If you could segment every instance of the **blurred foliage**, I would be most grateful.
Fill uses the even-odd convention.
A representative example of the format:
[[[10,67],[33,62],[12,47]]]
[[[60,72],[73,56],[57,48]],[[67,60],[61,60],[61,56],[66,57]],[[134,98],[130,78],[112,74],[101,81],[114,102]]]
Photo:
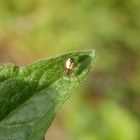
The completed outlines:
[[[0,0],[0,62],[13,62],[22,65],[32,61],[34,59],[46,57],[61,53],[66,51],[84,49],[93,48],[97,50],[96,68],[91,74],[79,94],[75,96],[62,112],[61,119],[64,133],[67,134],[66,139],[81,140],[125,140],[123,139],[134,140],[140,139],[140,136],[138,136],[140,112],[140,40],[140,1],[138,0],[79,0],[58,0],[29,0],[31,1],[23,0]]]

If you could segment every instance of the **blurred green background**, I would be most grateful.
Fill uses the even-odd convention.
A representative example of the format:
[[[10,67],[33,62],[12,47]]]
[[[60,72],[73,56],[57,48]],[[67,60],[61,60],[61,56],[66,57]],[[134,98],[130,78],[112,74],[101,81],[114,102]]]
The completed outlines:
[[[11,62],[17,65],[25,65],[39,59],[47,58],[70,51],[86,49],[96,49],[97,57],[95,67],[81,88],[76,91],[71,98],[58,113],[56,118],[51,127],[48,131],[46,137],[47,140],[124,140],[140,140],[140,55],[140,0],[0,0],[0,63],[7,63]]]

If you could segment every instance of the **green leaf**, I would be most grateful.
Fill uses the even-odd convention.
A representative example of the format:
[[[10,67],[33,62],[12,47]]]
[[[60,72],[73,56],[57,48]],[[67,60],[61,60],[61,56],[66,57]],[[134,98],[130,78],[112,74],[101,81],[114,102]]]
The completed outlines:
[[[89,51],[85,51],[73,52],[67,54],[61,55],[57,57],[44,60],[28,65],[24,67],[19,67],[12,65],[0,65],[0,140],[43,140],[46,131],[49,127],[55,116],[58,110],[66,100],[70,97],[72,92],[78,87],[79,87],[81,82],[84,80],[92,66],[95,58],[95,53],[94,49]],[[65,67],[64,68],[65,61],[69,58],[74,58],[76,65],[70,76],[64,75]]]

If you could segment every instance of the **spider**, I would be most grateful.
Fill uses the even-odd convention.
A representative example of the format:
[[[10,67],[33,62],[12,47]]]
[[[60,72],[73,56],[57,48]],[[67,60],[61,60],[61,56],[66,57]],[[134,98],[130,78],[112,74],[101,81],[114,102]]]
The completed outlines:
[[[66,76],[70,76],[75,66],[75,60],[72,58],[68,58],[65,63],[65,74]]]
[[[65,76],[69,76],[70,77],[72,73],[75,66],[76,66],[76,62],[75,62],[74,58],[68,58],[65,63],[65,73],[64,71]],[[79,83],[81,83],[76,75],[75,71],[74,74],[77,79]]]

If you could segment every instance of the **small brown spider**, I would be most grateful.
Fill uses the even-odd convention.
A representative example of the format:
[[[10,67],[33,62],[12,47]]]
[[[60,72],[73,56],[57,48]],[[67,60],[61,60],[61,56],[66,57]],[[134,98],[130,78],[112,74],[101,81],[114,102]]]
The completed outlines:
[[[75,71],[73,69],[74,69],[74,67],[76,66],[76,63],[75,60],[73,58],[68,58],[65,63],[65,71],[64,74],[65,74],[65,76],[69,76],[69,78],[70,78],[72,72],[74,72],[74,74],[79,83],[81,84],[81,83],[76,75]],[[69,79],[70,80],[70,79]]]
[[[66,76],[70,76],[72,72],[74,67],[75,67],[75,60],[72,58],[68,58],[65,63],[65,74]]]

